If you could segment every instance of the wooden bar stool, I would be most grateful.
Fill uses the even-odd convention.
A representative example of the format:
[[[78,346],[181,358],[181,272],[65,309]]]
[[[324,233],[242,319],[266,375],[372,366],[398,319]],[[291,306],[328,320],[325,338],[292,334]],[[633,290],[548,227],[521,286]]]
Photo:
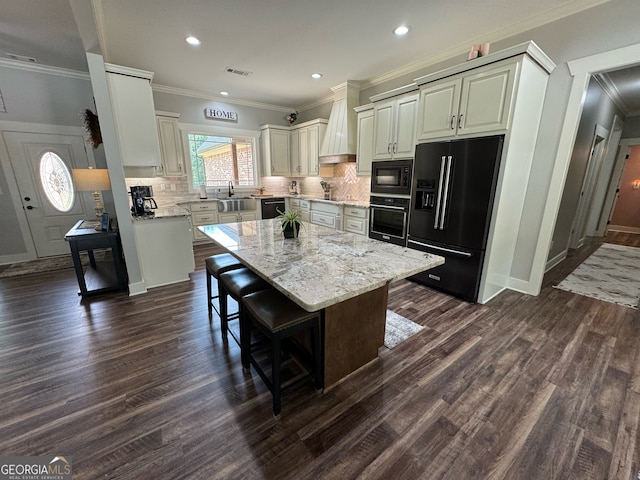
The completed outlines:
[[[237,337],[233,331],[229,329],[228,322],[232,320],[240,318],[243,306],[241,300],[242,296],[255,292],[271,288],[268,282],[264,280],[248,268],[244,267],[227,271],[219,275],[219,302],[220,308],[221,328],[224,339],[229,331],[235,340],[240,346],[241,339]],[[238,304],[238,312],[231,314],[228,311],[228,296],[232,297]],[[242,325],[240,325],[240,337],[242,334]]]
[[[243,367],[247,372],[252,364],[271,392],[273,399],[273,414],[277,420],[281,413],[281,395],[311,380],[317,392],[323,389],[322,372],[322,361],[320,327],[321,312],[308,312],[273,288],[249,294],[242,297],[243,307],[241,321],[241,354]],[[308,373],[283,387],[281,375],[283,342],[290,343],[293,348],[306,359]],[[267,376],[254,355],[255,344],[252,346],[251,331],[253,326],[271,341],[271,379]],[[293,335],[303,330],[309,330],[311,335],[311,356],[292,339]]]
[[[210,325],[212,322],[212,312],[215,308],[217,315],[221,314],[212,302],[219,297],[220,288],[219,279],[220,274],[234,269],[243,268],[244,266],[241,262],[232,255],[228,253],[224,253],[211,256],[205,259],[207,286],[208,309]],[[218,295],[213,296],[212,289],[212,277],[215,278],[218,283]]]

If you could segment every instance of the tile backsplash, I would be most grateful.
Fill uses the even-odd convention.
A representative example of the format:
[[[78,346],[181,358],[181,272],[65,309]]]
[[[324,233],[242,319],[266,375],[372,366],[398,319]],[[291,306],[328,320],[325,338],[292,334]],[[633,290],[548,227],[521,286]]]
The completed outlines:
[[[364,201],[369,201],[370,185],[370,177],[360,177],[356,175],[355,163],[344,163],[321,168],[322,176],[312,177],[262,177],[259,182],[267,194],[282,195],[289,194],[289,186],[292,180],[296,180],[299,194],[322,198],[324,193],[320,183],[324,181],[331,185],[331,199],[340,200],[348,199]],[[187,177],[157,177],[153,178],[132,178],[126,179],[127,188],[138,185],[152,185],[154,197],[159,207],[173,206],[177,203],[195,200],[199,199],[199,191],[189,191],[189,183]],[[222,196],[227,196],[226,187],[220,187]],[[209,187],[209,198],[214,187]]]

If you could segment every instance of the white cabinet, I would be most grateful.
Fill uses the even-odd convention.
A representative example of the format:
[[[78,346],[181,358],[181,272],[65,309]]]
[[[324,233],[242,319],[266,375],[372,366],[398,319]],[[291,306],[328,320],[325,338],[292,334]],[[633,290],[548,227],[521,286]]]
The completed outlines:
[[[325,119],[318,119],[304,123],[296,127],[291,130],[291,166],[290,170],[292,175],[307,176],[317,176],[319,173],[319,155],[320,141],[324,136],[327,126],[328,121]]]
[[[369,215],[369,207],[363,207],[346,205],[343,210],[344,220],[344,224],[343,226],[345,231],[362,235],[368,235]]]
[[[373,104],[369,104],[357,109],[357,142],[356,165],[356,172],[358,176],[371,176],[371,166],[373,159],[374,118],[374,113]]]
[[[178,126],[178,122],[179,114],[174,114],[166,112],[156,112],[158,134],[160,143],[161,159],[161,163],[157,170],[157,175],[164,176],[183,176],[185,171],[184,166],[184,158],[181,139]]]
[[[257,221],[257,211],[237,211],[239,212],[219,213],[218,216],[218,223],[232,223],[248,221]]]
[[[475,135],[487,132],[497,132],[507,129],[513,94],[517,62],[508,61],[497,65],[491,65],[469,72],[422,86],[420,93],[420,106],[417,141],[464,135]]]
[[[335,203],[316,201],[311,202],[310,218],[310,222],[314,224],[341,230],[342,228],[342,207]]]
[[[196,226],[205,225],[218,224],[218,219],[217,202],[213,201],[205,201],[201,202],[189,203],[189,209],[191,212],[191,222],[193,226],[193,241],[211,241],[208,237],[198,230]]]
[[[263,165],[263,170],[262,174],[265,176],[286,176],[290,175],[290,131],[289,127],[276,126],[272,125],[262,125],[261,130]]]
[[[119,145],[122,163],[124,167],[160,167],[161,157],[155,111],[150,82],[150,73],[113,65],[105,64],[107,72],[107,80]],[[152,176],[156,173],[151,170]]]
[[[296,211],[300,212],[301,218],[304,222],[310,222],[310,216],[309,212],[310,208],[310,201],[296,198],[289,198],[289,210]]]
[[[140,262],[142,276],[146,287],[150,288],[173,283],[190,280],[189,274],[195,270],[195,266],[192,242],[191,225],[188,216],[173,217],[138,220],[133,222],[136,245]]]
[[[418,107],[419,93],[410,93],[391,99],[375,103],[374,108],[374,125],[373,160],[380,160],[406,158],[412,158],[414,154],[416,127],[418,115]]]

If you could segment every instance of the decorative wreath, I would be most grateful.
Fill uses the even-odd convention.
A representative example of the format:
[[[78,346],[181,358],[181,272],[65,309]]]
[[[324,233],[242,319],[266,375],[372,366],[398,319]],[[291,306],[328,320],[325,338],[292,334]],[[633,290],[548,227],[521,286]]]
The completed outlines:
[[[89,138],[89,142],[91,146],[96,150],[101,143],[102,145],[102,140],[99,123],[98,116],[93,113],[90,109],[86,109],[82,114],[83,120],[83,126]]]

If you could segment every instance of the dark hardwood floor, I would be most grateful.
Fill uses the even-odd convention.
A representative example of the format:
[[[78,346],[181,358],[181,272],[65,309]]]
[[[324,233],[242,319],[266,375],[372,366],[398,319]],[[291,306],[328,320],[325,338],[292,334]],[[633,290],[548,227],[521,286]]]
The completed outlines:
[[[190,282],[153,289],[137,298],[117,293],[80,302],[73,270],[0,279],[0,455],[63,455],[73,458],[74,479],[107,478],[130,479],[354,479],[635,479],[639,468],[640,427],[640,319],[637,311],[552,288],[603,242],[594,239],[547,274],[539,297],[505,291],[486,305],[469,304],[404,280],[391,284],[389,308],[427,327],[392,350],[381,348],[380,357],[322,396],[304,387],[283,398],[282,418],[276,422],[271,415],[271,396],[256,373],[243,374],[236,344],[222,342],[217,317],[210,328],[205,297],[204,257],[217,251],[212,246],[196,247],[197,270]],[[613,234],[604,241],[640,247],[638,235]]]

